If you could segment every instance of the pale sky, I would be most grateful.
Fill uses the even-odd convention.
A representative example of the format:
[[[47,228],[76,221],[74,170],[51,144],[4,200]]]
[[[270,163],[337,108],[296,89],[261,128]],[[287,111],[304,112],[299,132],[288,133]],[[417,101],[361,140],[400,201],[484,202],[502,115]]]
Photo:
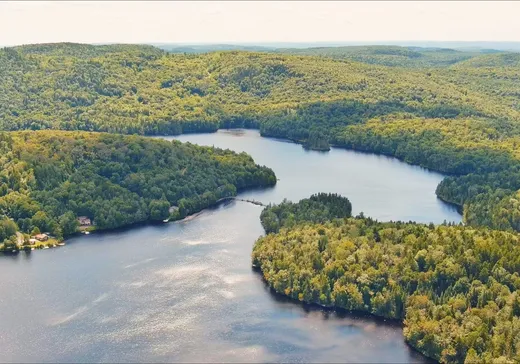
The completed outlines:
[[[477,1],[379,2],[270,1],[260,2],[247,1],[209,2],[196,1],[186,2],[120,1],[58,2],[12,2],[0,1],[0,45],[12,45],[43,42],[124,43],[243,43],[266,42],[314,42],[427,40],[450,41],[520,41],[520,2]]]

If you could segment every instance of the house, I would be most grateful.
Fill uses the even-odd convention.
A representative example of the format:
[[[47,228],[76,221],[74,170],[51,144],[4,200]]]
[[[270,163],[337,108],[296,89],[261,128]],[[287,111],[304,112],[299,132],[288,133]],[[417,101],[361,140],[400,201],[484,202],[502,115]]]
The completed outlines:
[[[34,236],[34,240],[35,239],[42,242],[45,241],[47,241],[49,238],[47,234],[38,234]]]
[[[91,222],[90,218],[89,218],[85,216],[81,216],[77,218],[80,225],[81,226],[91,226]]]

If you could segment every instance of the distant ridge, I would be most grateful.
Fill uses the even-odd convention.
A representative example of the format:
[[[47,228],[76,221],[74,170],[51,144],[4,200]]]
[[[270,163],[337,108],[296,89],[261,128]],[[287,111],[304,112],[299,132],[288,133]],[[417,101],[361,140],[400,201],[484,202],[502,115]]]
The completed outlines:
[[[231,42],[215,43],[147,43],[158,47],[162,49],[169,50],[166,48],[184,48],[184,47],[197,49],[210,48],[215,48],[217,51],[220,46],[233,47],[237,50],[246,50],[246,48],[256,48],[253,50],[260,50],[259,48],[269,49],[286,48],[304,48],[327,47],[364,46],[372,46],[376,45],[410,47],[454,49],[464,51],[471,51],[494,50],[503,51],[520,52],[520,42],[500,41],[416,41],[412,40],[408,41],[380,41],[360,41],[330,42],[326,41],[320,42],[255,42],[235,43]]]
[[[191,53],[195,54],[212,52],[217,51],[236,51],[240,50],[245,51],[271,51],[276,48],[262,46],[250,45],[222,44],[193,45],[164,44],[151,44],[156,47],[172,53]]]

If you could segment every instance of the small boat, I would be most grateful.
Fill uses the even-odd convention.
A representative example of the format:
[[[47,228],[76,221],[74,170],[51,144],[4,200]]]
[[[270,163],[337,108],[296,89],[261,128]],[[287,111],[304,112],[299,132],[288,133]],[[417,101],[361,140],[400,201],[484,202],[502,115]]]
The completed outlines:
[[[91,233],[87,231],[86,232],[85,230],[85,235],[87,235]]]
[[[49,246],[44,246],[43,249],[49,249]]]
[[[34,251],[35,250],[34,246],[32,249],[31,247],[31,251]]]
[[[61,242],[56,245],[60,246],[64,246],[66,244],[62,242]]]
[[[169,221],[169,219],[167,219],[163,220],[164,223],[168,223]]]

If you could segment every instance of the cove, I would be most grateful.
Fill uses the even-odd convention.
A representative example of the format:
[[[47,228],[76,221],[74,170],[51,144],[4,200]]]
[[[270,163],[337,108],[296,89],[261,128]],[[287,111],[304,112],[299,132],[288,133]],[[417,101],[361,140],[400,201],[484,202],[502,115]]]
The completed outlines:
[[[229,201],[183,221],[160,225],[150,225],[71,238],[63,248],[1,257],[2,295],[0,302],[0,361],[77,362],[121,362],[136,361],[159,362],[269,362],[426,362],[425,358],[416,353],[404,343],[401,326],[371,317],[340,313],[301,305],[271,294],[258,273],[252,270],[250,256],[253,242],[263,233],[258,216],[263,207],[240,201]],[[424,222],[461,221],[456,210],[437,199],[433,191],[443,176],[417,167],[410,166],[391,158],[338,149],[325,153],[306,151],[299,145],[260,137],[257,131],[237,131],[179,136],[175,139],[205,145],[213,145],[251,154],[257,163],[271,167],[280,179],[274,188],[240,193],[239,198],[275,203],[287,198],[295,201],[317,192],[338,192],[352,200],[354,214],[361,212],[381,220],[413,220]]]

